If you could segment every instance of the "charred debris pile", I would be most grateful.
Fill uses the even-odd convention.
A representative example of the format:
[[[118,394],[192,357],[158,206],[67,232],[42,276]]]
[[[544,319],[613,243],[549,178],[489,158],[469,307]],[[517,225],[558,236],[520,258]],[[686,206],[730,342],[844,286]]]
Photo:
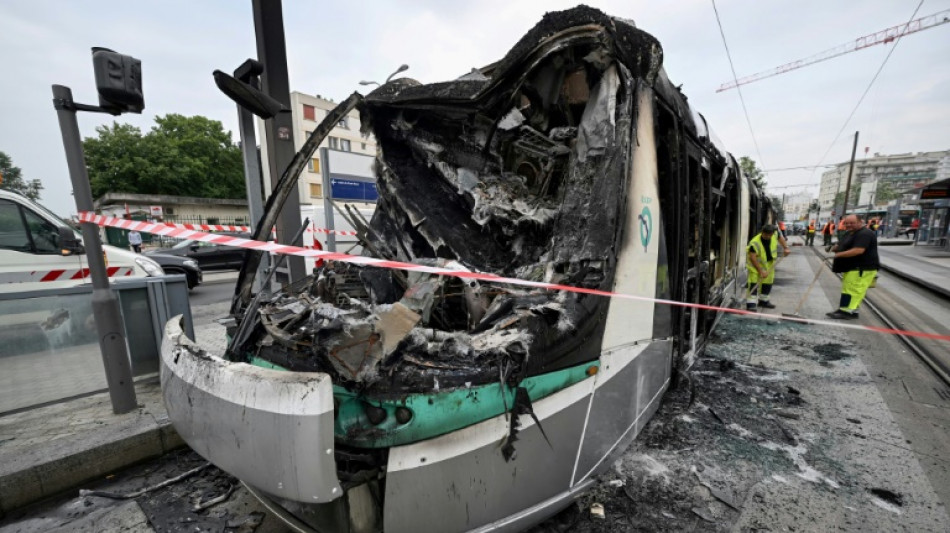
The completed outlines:
[[[385,84],[359,104],[365,131],[373,133],[379,146],[375,165],[380,200],[371,222],[352,216],[366,255],[385,259],[599,289],[610,289],[625,208],[636,108],[633,94],[638,83],[652,83],[660,66],[660,46],[651,36],[592,9],[583,7],[547,16],[502,61],[453,82],[425,85],[404,78]],[[369,393],[392,394],[504,381],[514,385],[525,377],[598,359],[607,299],[594,296],[521,288],[337,262],[322,265],[310,277],[259,304],[240,352],[292,370],[328,372],[341,385]],[[558,30],[571,26],[572,38],[565,40]]]

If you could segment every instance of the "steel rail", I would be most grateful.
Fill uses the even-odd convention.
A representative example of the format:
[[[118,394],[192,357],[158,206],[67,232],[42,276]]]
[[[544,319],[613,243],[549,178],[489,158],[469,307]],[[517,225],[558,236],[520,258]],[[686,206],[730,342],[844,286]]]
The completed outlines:
[[[906,345],[915,356],[927,365],[936,376],[948,386],[950,386],[950,367],[938,360],[926,347],[922,345],[913,337],[894,333],[898,338]],[[864,302],[879,319],[889,328],[896,330],[904,329],[894,319],[883,310],[883,306],[875,304],[873,296],[865,295]],[[898,276],[901,280],[920,288],[929,293],[934,294],[937,298],[945,299],[944,295],[934,291],[928,286],[910,278]],[[824,268],[824,263],[830,263],[830,258],[823,258],[816,248],[813,252],[823,264],[820,268]],[[840,279],[842,274],[834,274]]]

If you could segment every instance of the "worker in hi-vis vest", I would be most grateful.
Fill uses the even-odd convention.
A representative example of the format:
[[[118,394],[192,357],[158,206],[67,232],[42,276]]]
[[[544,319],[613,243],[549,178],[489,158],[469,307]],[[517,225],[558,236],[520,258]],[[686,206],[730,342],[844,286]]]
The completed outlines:
[[[775,274],[775,267],[778,257],[779,240],[774,225],[768,224],[762,228],[760,233],[751,239],[747,248],[747,268],[748,272],[747,289],[747,310],[755,310],[759,307],[771,309],[776,307],[769,301]],[[783,253],[787,256],[790,252],[789,247],[783,243]]]
[[[835,229],[835,224],[833,219],[829,219],[824,225],[821,230],[824,240],[823,245],[827,248],[832,246],[832,237],[834,233]]]
[[[811,220],[808,226],[806,236],[806,245],[813,246],[816,232],[816,224],[815,220]]]

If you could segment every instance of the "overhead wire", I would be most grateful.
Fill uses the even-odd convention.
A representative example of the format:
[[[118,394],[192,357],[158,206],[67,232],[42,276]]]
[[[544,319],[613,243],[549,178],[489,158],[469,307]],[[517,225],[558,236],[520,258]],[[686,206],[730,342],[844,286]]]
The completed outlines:
[[[898,35],[893,45],[867,86],[848,116],[844,123],[815,167],[816,168],[820,167],[837,142],[871,89],[876,81],[901,40],[902,35]],[[907,22],[913,21],[925,0],[921,0]],[[813,172],[812,179],[815,176]]]
[[[738,94],[745,117],[756,151],[759,163],[763,168],[765,165],[753,129],[741,89],[738,85],[738,79],[734,65],[724,32],[715,0],[711,0],[722,40],[730,66],[733,78],[737,85],[736,89]],[[762,172],[767,174],[766,171]]]
[[[802,170],[812,170],[818,168],[827,167],[831,167],[835,165],[823,165],[819,166],[809,165],[807,166],[803,166],[789,167],[770,169],[764,169],[763,172],[777,172],[781,171]]]

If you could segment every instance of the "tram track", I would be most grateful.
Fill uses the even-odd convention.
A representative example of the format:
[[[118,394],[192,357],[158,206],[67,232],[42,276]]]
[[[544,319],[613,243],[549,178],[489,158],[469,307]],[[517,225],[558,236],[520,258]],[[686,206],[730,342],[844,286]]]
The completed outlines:
[[[950,349],[937,350],[931,345],[937,341],[929,341],[897,333],[894,335],[949,388],[950,385]],[[898,331],[908,329],[901,322],[900,318],[893,312],[889,312],[881,297],[875,296],[872,290],[864,299],[865,306],[873,312],[888,328]],[[894,275],[900,282],[909,284],[930,295],[934,300],[945,302],[950,308],[950,302],[944,294],[934,290],[931,286],[906,276]],[[817,249],[812,248],[813,253],[821,262],[823,269],[826,265],[830,270],[831,258],[823,257]],[[834,274],[840,279],[842,274]],[[879,273],[888,271],[882,269]]]

